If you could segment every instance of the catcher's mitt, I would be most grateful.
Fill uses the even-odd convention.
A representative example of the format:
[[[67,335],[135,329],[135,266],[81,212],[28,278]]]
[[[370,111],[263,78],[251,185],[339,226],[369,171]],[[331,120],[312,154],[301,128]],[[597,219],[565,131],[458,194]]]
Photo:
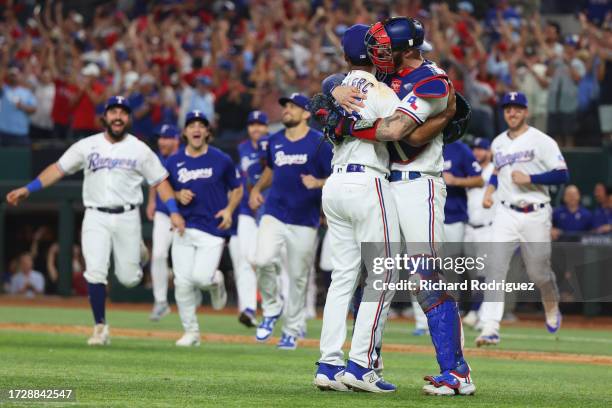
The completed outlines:
[[[471,107],[465,97],[458,92],[456,92],[456,111],[454,116],[450,122],[447,125],[443,131],[443,138],[444,144],[448,144],[458,140],[465,134],[471,118]]]
[[[338,106],[333,97],[321,93],[317,93],[310,99],[309,110],[311,114],[317,121],[321,125],[323,133],[328,141],[335,145],[340,143],[344,138],[335,134],[335,130],[338,124],[343,119],[343,110]]]

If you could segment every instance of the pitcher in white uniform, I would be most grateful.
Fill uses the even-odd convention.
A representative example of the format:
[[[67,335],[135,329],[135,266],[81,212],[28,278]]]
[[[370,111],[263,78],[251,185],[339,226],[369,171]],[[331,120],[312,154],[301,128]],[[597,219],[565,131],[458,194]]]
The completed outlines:
[[[120,283],[127,287],[133,287],[141,281],[140,251],[141,229],[139,206],[144,202],[141,185],[144,179],[151,186],[155,187],[169,211],[172,224],[182,235],[185,224],[179,213],[172,188],[167,180],[168,174],[155,154],[148,146],[127,132],[130,120],[131,109],[125,97],[113,96],[106,102],[103,119],[106,131],[85,138],[72,145],[56,163],[50,165],[33,181],[26,186],[12,191],[7,196],[7,201],[12,205],[16,205],[31,193],[54,184],[65,175],[84,169],[83,203],[86,209],[82,227],[82,245],[86,266],[84,276],[88,283],[88,292],[95,323],[93,335],[87,340],[89,345],[110,345],[109,328],[105,318],[106,287],[111,251],[113,255],[115,273]]]
[[[545,312],[547,330],[551,333],[557,332],[561,324],[561,315],[559,309],[559,295],[555,277],[550,265],[551,247],[551,214],[549,186],[567,182],[569,177],[565,161],[557,144],[552,138],[527,124],[528,108],[526,96],[519,92],[509,92],[503,96],[501,103],[504,111],[504,118],[509,128],[494,139],[492,149],[495,171],[489,182],[483,202],[484,208],[490,208],[494,203],[492,195],[496,190],[497,207],[493,225],[493,243],[488,257],[491,261],[487,271],[487,282],[500,281],[506,277],[512,256],[519,245],[528,275],[540,291]],[[475,341],[477,346],[499,344],[499,331],[505,305],[498,292],[486,291],[481,311],[482,331]]]

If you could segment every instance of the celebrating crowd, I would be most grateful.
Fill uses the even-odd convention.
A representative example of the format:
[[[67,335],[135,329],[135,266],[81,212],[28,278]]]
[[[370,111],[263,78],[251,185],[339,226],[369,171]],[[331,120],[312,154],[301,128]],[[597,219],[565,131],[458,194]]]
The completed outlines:
[[[0,74],[4,79],[0,113],[0,141],[2,145],[28,145],[33,140],[47,139],[76,140],[99,130],[103,101],[112,94],[127,95],[134,109],[132,133],[149,142],[163,124],[179,124],[187,112],[198,109],[211,119],[217,138],[231,145],[244,135],[246,113],[257,108],[269,113],[272,123],[280,119],[277,97],[299,91],[313,95],[325,75],[342,70],[340,40],[346,27],[354,22],[369,24],[388,15],[412,15],[423,21],[434,49],[427,57],[440,63],[449,73],[457,90],[465,94],[475,110],[470,133],[491,139],[504,125],[496,108],[497,97],[508,90],[522,90],[529,97],[532,124],[553,136],[563,145],[599,145],[612,134],[612,75],[611,20],[607,2],[591,1],[574,7],[578,13],[572,31],[540,16],[535,7],[513,6],[511,1],[477,2],[461,1],[451,7],[446,2],[404,1],[276,0],[189,2],[112,1],[96,7],[91,16],[85,16],[59,2],[48,0],[41,4],[6,1],[0,28]]]

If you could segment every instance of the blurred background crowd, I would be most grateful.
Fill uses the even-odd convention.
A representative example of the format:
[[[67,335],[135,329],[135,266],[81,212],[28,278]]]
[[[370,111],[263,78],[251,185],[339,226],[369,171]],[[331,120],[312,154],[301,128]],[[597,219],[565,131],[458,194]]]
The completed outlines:
[[[312,94],[318,91],[322,77],[345,69],[339,42],[345,29],[353,23],[371,23],[397,14],[420,18],[435,49],[426,56],[442,65],[448,71],[457,89],[466,95],[475,110],[470,132],[479,137],[493,138],[504,127],[496,105],[498,96],[509,90],[523,90],[529,97],[532,124],[556,138],[562,146],[585,145],[597,146],[607,142],[612,132],[612,18],[610,0],[562,1],[528,0],[486,0],[435,2],[416,0],[275,0],[185,1],[163,0],[69,1],[3,0],[0,27],[0,75],[5,78],[0,111],[0,139],[3,145],[25,145],[39,141],[75,140],[98,131],[101,105],[110,94],[128,95],[134,109],[132,134],[151,142],[162,123],[180,124],[187,110],[201,109],[215,125],[217,141],[227,145],[243,136],[247,112],[255,108],[266,111],[273,121],[279,119],[278,97],[296,91]]]
[[[413,16],[421,20],[434,50],[425,56],[445,68],[456,86],[470,101],[474,113],[469,131],[473,136],[493,139],[505,126],[497,101],[505,91],[520,90],[529,97],[530,123],[555,138],[561,146],[612,146],[612,0],[483,0],[439,2],[420,0],[208,0],[204,1],[88,0],[0,0],[0,76],[3,80],[0,98],[0,146],[31,146],[33,153],[51,147],[61,150],[74,141],[101,130],[100,115],[104,101],[113,93],[128,97],[133,109],[131,133],[156,147],[156,135],[163,124],[181,124],[186,112],[201,109],[214,126],[215,142],[231,154],[246,135],[246,115],[253,109],[265,110],[272,123],[280,121],[279,97],[296,91],[311,95],[320,90],[320,81],[329,74],[346,70],[339,42],[348,25],[373,22],[397,15]],[[57,280],[57,224],[48,224],[49,214],[19,219],[8,226],[12,233],[8,270],[3,279],[5,292],[26,294],[54,293]],[[572,186],[564,191],[555,214],[553,240],[563,240],[584,232],[609,234],[612,228],[612,190],[600,182],[592,193]],[[83,261],[78,246],[73,247],[73,294],[84,294]],[[598,181],[605,181],[606,174],[598,174]]]

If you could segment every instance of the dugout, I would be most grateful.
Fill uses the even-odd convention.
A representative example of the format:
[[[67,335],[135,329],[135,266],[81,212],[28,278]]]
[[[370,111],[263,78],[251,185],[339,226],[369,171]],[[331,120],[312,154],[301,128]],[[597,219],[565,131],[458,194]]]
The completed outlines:
[[[10,190],[26,184],[47,165],[56,161],[64,149],[56,148],[37,149],[23,148],[2,148],[0,152],[0,193],[3,198],[0,208],[0,263],[3,272],[7,271],[9,259],[15,256],[19,249],[14,247],[12,239],[14,232],[15,221],[36,223],[42,216],[50,217],[55,216],[53,222],[57,227],[57,236],[60,248],[58,259],[59,281],[57,287],[58,295],[69,296],[71,292],[72,246],[78,239],[78,227],[82,218],[84,209],[81,200],[81,172],[67,178],[51,187],[35,193],[24,203],[17,208],[8,207],[4,198]],[[570,182],[578,186],[583,196],[583,205],[591,207],[595,204],[591,193],[596,183],[603,182],[608,185],[612,184],[612,147],[606,148],[572,148],[563,150],[570,172]],[[132,289],[126,289],[117,284],[111,291],[111,298],[116,301],[152,301],[151,290],[141,285]],[[602,311],[599,303],[584,303],[582,310],[586,315],[596,315]],[[146,240],[151,239],[152,225],[143,215],[143,235]],[[586,285],[593,293],[593,298],[597,297],[597,290],[602,297],[609,296],[600,285]],[[560,191],[556,191],[553,200],[554,206],[560,202]],[[609,271],[590,271],[603,278]]]

